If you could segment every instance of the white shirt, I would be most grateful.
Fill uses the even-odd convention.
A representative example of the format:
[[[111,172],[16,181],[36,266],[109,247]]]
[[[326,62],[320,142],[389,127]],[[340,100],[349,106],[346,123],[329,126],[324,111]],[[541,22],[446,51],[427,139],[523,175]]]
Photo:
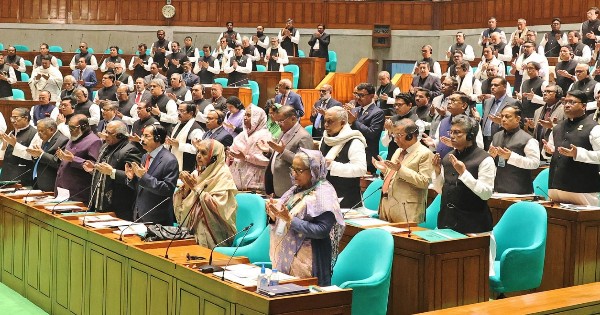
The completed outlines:
[[[437,78],[441,78],[442,76],[441,66],[440,66],[439,62],[435,61],[433,67],[430,72],[431,75],[437,77]],[[418,68],[418,65],[421,60],[417,60],[419,61],[416,61],[414,66],[413,69],[413,73],[417,73],[416,72]]]
[[[142,63],[143,68],[147,71],[150,71],[151,65],[153,62],[153,58],[151,57],[149,57],[147,63],[147,64]],[[136,58],[140,58],[137,56],[133,56],[135,57],[132,57],[128,67],[129,70],[132,71],[135,69],[134,64]]]
[[[577,147],[577,154],[573,161],[591,164],[600,164],[600,125],[598,125],[593,127],[588,137],[591,145],[593,146],[591,151],[581,147]],[[548,142],[548,146],[554,151],[554,154],[559,154],[556,149],[554,145],[553,138],[553,132],[551,132]],[[542,153],[545,158],[550,158],[546,153],[545,149]]]
[[[519,168],[532,170],[538,168],[540,164],[540,157],[539,142],[535,139],[531,138],[525,145],[524,150],[525,156],[519,155],[518,153],[512,152],[509,158],[506,162],[509,165]],[[499,132],[504,132],[503,130]]]
[[[98,69],[98,65],[96,57],[93,55],[91,55],[90,62],[90,64],[86,65],[86,68],[96,71]],[[69,66],[71,69],[72,70],[76,70],[76,67],[78,60],[75,60],[77,53],[72,59]]]
[[[107,62],[109,62],[108,59],[107,57],[106,60],[105,58],[100,66],[100,69],[102,72],[106,72],[108,69]],[[125,59],[121,57],[121,59],[119,63],[121,64],[123,69],[127,69],[125,68],[127,67]]]
[[[474,193],[483,200],[488,200],[492,196],[494,188],[494,181],[496,174],[496,167],[493,159],[488,156],[481,163],[478,168],[478,177],[476,180],[471,173],[467,170],[457,178],[461,181]],[[434,170],[432,177],[434,190],[440,194],[442,193],[442,189],[444,182],[444,168],[442,165],[441,172],[438,176]]]
[[[473,61],[475,58],[475,54],[472,46],[467,44],[465,44],[465,47],[463,55],[463,59],[466,61]],[[447,51],[453,54],[455,52],[451,51],[452,47],[450,45]],[[452,58],[452,54],[451,56],[450,59],[447,55],[446,57],[446,60],[450,60],[451,57]]]
[[[252,59],[248,58],[245,66],[238,64],[236,69],[233,67],[233,63],[227,62],[227,63],[224,67],[224,72],[227,74],[235,72],[243,73],[247,74],[251,73],[252,69]],[[232,84],[235,82],[231,82],[228,84]]]
[[[221,67],[218,60],[215,58],[213,63],[211,66],[210,63],[206,69],[207,71],[217,75],[220,73]],[[200,62],[202,62],[204,58],[200,57],[194,66],[193,71],[196,75],[197,74],[203,69],[200,66]]]
[[[520,54],[517,59],[515,63],[516,67],[516,71],[522,74],[523,78],[522,80],[524,81],[529,79],[529,75],[527,73],[524,69],[528,62],[536,62],[540,64],[541,68],[539,71],[539,76],[546,81],[550,80],[549,79],[549,67],[547,58],[541,55],[536,52],[534,52],[526,58],[524,58],[524,54]]]
[[[339,177],[348,178],[355,178],[360,177],[365,175],[367,171],[366,158],[366,148],[364,144],[360,141],[356,141],[353,139],[349,147],[348,153],[349,163],[343,163],[335,161],[332,161],[328,168],[330,175]],[[320,147],[322,144],[322,139],[319,145]]]

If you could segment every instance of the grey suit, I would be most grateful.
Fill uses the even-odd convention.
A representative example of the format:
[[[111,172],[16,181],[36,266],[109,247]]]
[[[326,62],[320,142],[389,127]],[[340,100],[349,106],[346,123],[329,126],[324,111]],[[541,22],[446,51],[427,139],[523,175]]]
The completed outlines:
[[[547,141],[552,130],[553,129],[546,129],[539,125],[539,120],[544,118],[542,112],[545,106],[543,106],[537,109],[536,109],[533,117],[534,123],[534,127],[533,131],[527,128],[526,131],[530,132],[535,139],[539,142],[541,149],[543,146],[542,138]],[[558,103],[551,113],[550,120],[553,121],[556,119],[558,123],[566,118],[564,112],[564,105]]]
[[[279,143],[281,139],[287,135],[292,137],[284,143],[285,147],[283,153],[279,154],[273,154],[266,169],[265,180],[265,190],[267,194],[273,193],[280,198],[292,185],[289,168],[291,167],[295,154],[300,150],[298,148],[313,149],[314,145],[311,135],[298,123],[287,132],[280,137],[277,141]]]
[[[316,120],[319,115],[315,109],[322,106],[323,102],[319,99],[313,106],[313,110],[310,117],[310,120],[313,125],[312,136],[316,138],[320,138],[323,136],[324,124],[324,118],[321,114],[319,125],[315,125]],[[342,103],[332,98],[325,102],[325,109],[329,109],[335,106],[342,106]]]
[[[493,135],[501,129],[501,126],[492,122],[491,123],[491,134],[486,136],[485,131],[485,126],[488,122],[490,113],[491,114],[499,115],[503,109],[505,107],[509,105],[516,105],[520,107],[520,103],[515,99],[509,96],[510,95],[506,95],[495,111],[492,111],[492,108],[495,102],[496,98],[489,98],[484,100],[483,107],[483,115],[481,119],[481,123],[482,133],[484,137],[484,149],[487,151],[492,140]]]
[[[39,189],[43,191],[54,191],[58,168],[61,162],[55,154],[58,148],[64,149],[69,139],[58,130],[49,140],[41,145],[41,146],[44,151],[38,159],[39,163],[36,159],[37,167],[37,181],[34,186],[35,189]]]
[[[430,74],[423,80],[420,79],[422,78],[418,75],[414,76],[413,80],[411,85],[414,87],[419,87],[424,88],[430,91],[431,95],[431,99],[441,94],[441,83],[440,78],[438,78]]]

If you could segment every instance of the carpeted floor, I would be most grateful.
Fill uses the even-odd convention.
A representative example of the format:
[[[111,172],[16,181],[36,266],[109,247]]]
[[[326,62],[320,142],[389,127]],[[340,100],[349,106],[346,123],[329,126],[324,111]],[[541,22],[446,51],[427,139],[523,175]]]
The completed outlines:
[[[12,290],[0,282],[0,313],[4,314],[21,315],[27,315],[48,314],[25,298],[16,292]]]

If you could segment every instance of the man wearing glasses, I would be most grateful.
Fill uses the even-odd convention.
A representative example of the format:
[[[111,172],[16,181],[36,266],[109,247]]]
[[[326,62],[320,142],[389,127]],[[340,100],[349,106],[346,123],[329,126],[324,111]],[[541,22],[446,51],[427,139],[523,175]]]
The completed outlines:
[[[31,186],[33,182],[33,178],[31,174],[24,174],[29,173],[33,170],[33,163],[32,156],[26,150],[37,133],[36,128],[30,125],[30,121],[29,110],[25,108],[16,108],[12,110],[10,120],[14,128],[9,134],[1,133],[0,137],[4,143],[5,150],[3,167],[0,176],[0,180],[4,181],[13,180],[20,180],[23,186]]]
[[[532,119],[526,119],[525,125],[524,129],[532,134],[533,138],[537,140],[540,146],[540,150],[542,149],[544,140],[548,141],[551,132],[555,124],[565,119],[564,112],[564,107],[560,101],[564,95],[564,93],[561,87],[552,83],[547,86],[543,91],[543,97],[544,105],[536,110]]]
[[[600,164],[600,125],[586,114],[587,96],[583,91],[569,91],[563,101],[566,119],[555,125],[548,141],[544,141],[544,156],[551,156],[549,180],[549,196],[553,201],[581,205],[589,205],[598,206],[598,192],[600,192],[600,177],[598,164]]]
[[[83,42],[81,42],[79,46],[79,51],[81,52],[76,53],[72,59],[69,66],[70,66],[71,70],[75,70],[76,68],[77,63],[81,57],[85,58],[86,64],[88,69],[94,70],[94,71],[98,69],[98,65],[96,57],[88,51],[88,47],[87,43]]]
[[[548,81],[543,80],[539,75],[539,72],[541,67],[539,63],[533,61],[526,64],[526,71],[529,77],[528,80],[523,81],[521,88],[522,93],[517,93],[517,98],[521,101],[523,113],[522,112],[524,118],[533,118],[535,110],[542,106],[544,104],[542,92],[548,84]]]
[[[14,69],[15,75],[18,81],[21,81],[21,73],[24,73],[26,70],[25,62],[24,58],[20,57],[21,56],[16,55],[16,48],[13,46],[9,46],[7,49],[7,55],[5,58],[5,63],[10,66]]]
[[[325,111],[335,106],[342,106],[341,102],[338,101],[332,98],[332,86],[328,84],[324,84],[320,90],[320,97],[315,103],[312,108],[311,115],[310,119],[313,124],[312,135],[313,138],[319,139],[323,136],[324,124],[324,119]]]
[[[595,111],[597,107],[595,97],[600,90],[600,83],[599,83],[590,77],[589,65],[585,64],[578,64],[575,69],[575,76],[577,80],[569,87],[569,92],[574,91],[580,91],[586,94],[587,104],[586,110],[588,111],[588,114]]]
[[[383,128],[385,115],[383,111],[378,107],[374,103],[375,87],[369,83],[361,83],[356,88],[354,95],[357,106],[351,110],[348,110],[348,122],[352,128],[361,132],[366,140],[367,145],[366,156],[367,170],[372,174],[376,173],[376,169],[372,162],[372,158],[378,156],[379,150],[379,142]]]
[[[521,83],[531,78],[530,77],[527,72],[526,69],[527,64],[531,62],[536,62],[540,64],[539,76],[546,81],[550,80],[549,79],[549,75],[548,60],[544,56],[537,53],[535,47],[536,49],[536,44],[531,41],[526,41],[522,46],[523,51],[512,65],[511,74],[515,75],[516,79],[514,85],[516,92],[520,92]]]
[[[418,73],[413,79],[410,90],[411,93],[414,93],[414,89],[417,87],[428,89],[431,93],[432,97],[435,97],[441,94],[440,90],[441,84],[440,78],[435,76],[430,73],[430,68],[429,63],[425,61],[421,61],[418,65]]]
[[[80,201],[87,204],[90,198],[92,187],[85,183],[91,183],[92,176],[83,169],[83,164],[85,161],[96,162],[102,143],[101,139],[92,131],[87,116],[80,114],[73,115],[67,124],[70,132],[70,140],[66,145],[64,150],[58,148],[56,155],[61,161],[57,174],[55,194],[58,194],[58,187],[69,190],[70,200]]]
[[[491,213],[486,202],[493,194],[496,168],[493,158],[485,151],[475,144],[475,136],[479,131],[479,126],[475,119],[462,115],[458,115],[452,118],[449,134],[449,142],[454,149],[442,158],[438,152],[433,158],[434,175],[433,180],[434,189],[441,194],[441,205],[437,223],[438,228],[449,228],[461,233],[478,233],[491,231],[493,226]]]

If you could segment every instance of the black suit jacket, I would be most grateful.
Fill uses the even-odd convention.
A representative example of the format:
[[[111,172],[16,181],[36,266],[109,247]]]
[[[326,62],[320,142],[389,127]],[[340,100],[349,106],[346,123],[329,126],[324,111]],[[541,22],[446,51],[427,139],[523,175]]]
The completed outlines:
[[[441,83],[440,78],[438,78],[430,74],[429,74],[421,84],[419,84],[420,79],[419,75],[414,76],[413,80],[411,85],[414,87],[421,87],[429,90],[431,94],[431,99],[432,99],[441,94]]]
[[[186,75],[184,72],[182,75],[182,79],[183,79],[187,87],[191,89],[194,85],[199,84],[200,84],[200,80],[198,76],[197,75],[193,73],[188,73],[190,74],[186,76]]]
[[[98,124],[97,129],[98,132],[103,132],[108,124],[110,122],[107,122],[103,119],[101,119]],[[113,119],[113,121],[116,120],[123,120],[117,116],[116,115]]]
[[[311,48],[310,50],[309,57],[315,57],[326,58],[327,61],[329,61],[328,46],[330,42],[330,35],[326,33],[323,33],[320,38],[315,37],[314,34],[311,37],[311,38],[308,43]],[[317,41],[318,39],[319,43],[319,49],[314,51],[313,47]]]
[[[324,126],[324,118],[322,115],[320,122],[320,123],[317,127],[315,124],[316,119],[318,115],[318,113],[314,109],[310,117],[310,120],[313,125],[312,133],[312,137],[317,137],[319,138],[323,136]],[[331,107],[338,106],[342,106],[342,103],[332,98],[330,98],[327,103],[326,105],[326,109],[333,108]],[[313,108],[317,108],[321,106],[322,102],[323,101],[319,100],[313,105]]]
[[[39,158],[39,161],[37,169],[37,183],[35,183],[34,188],[40,190],[54,192],[58,168],[61,162],[55,155],[58,148],[64,149],[69,139],[58,130],[47,142],[47,146],[44,142],[41,147],[46,149]]]
[[[375,173],[376,169],[372,163],[371,159],[379,154],[379,143],[385,119],[384,112],[376,104],[372,103],[367,110],[358,116],[359,111],[361,107],[352,108],[352,113],[357,116],[356,121],[351,125],[352,129],[358,130],[362,133],[366,140],[367,146],[366,150],[367,170],[373,174]]]
[[[218,141],[226,147],[230,147],[231,146],[233,142],[233,138],[231,134],[225,129],[221,126],[214,131],[209,135],[208,135],[208,131],[203,138],[203,140],[206,139],[213,139]]]
[[[176,157],[165,148],[163,147],[152,162],[146,174],[139,178],[136,175],[132,180],[128,181],[128,186],[136,191],[136,201],[133,209],[134,219],[140,218],[141,216],[146,215],[139,221],[144,222],[151,222],[164,225],[171,225],[174,223],[173,196],[179,174],[179,169]],[[147,153],[142,156],[141,160],[142,166],[145,162]],[[151,213],[147,212],[156,207]]]
[[[95,192],[103,199],[101,208],[96,204],[92,204],[97,212],[109,212],[113,211],[119,218],[130,221],[134,219],[132,210],[136,197],[127,186],[127,178],[125,174],[125,164],[128,162],[135,162],[139,163],[141,160],[142,152],[138,147],[125,139],[111,148],[104,144],[100,152],[98,159],[98,163],[105,162],[112,166],[116,170],[115,175],[115,179],[111,179],[110,176],[102,176],[104,179],[103,189],[99,189]],[[94,172],[92,180],[92,187],[96,187],[98,181],[101,177],[99,172]],[[114,149],[115,153],[110,154]]]

